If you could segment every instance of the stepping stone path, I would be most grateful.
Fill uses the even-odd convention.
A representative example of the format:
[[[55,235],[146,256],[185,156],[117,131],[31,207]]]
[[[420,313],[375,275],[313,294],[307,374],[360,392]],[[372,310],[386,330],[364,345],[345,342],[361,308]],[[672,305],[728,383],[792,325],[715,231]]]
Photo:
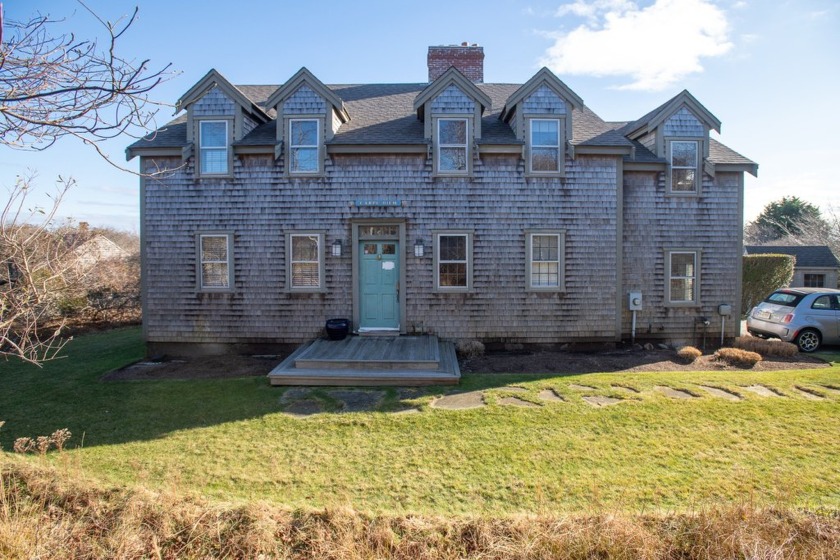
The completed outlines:
[[[294,417],[303,418],[316,414],[324,412],[323,402],[313,399],[303,399],[292,403],[285,407],[284,412]]]
[[[825,397],[814,390],[799,386],[795,386],[793,391],[799,395],[809,400],[821,401],[825,399]]]
[[[681,399],[691,399],[698,398],[686,391],[664,386],[656,386],[655,388],[660,391],[667,396],[672,398]]]
[[[712,395],[719,398],[723,398],[732,401],[738,401],[742,400],[740,396],[736,394],[716,387],[701,385],[698,386]]]
[[[482,391],[471,391],[471,392],[448,394],[434,401],[431,405],[434,408],[449,410],[463,410],[477,408],[485,406]]]
[[[341,412],[362,412],[375,410],[381,402],[385,394],[383,390],[331,390],[326,392],[330,397],[343,404]]]
[[[569,384],[569,388],[574,390],[583,391],[588,391],[597,390],[597,388],[591,386],[576,384],[572,383],[574,384]]]
[[[765,386],[761,385],[752,385],[750,386],[743,386],[742,388],[763,397],[782,397],[783,395],[776,391]]]
[[[613,398],[615,397],[597,396],[583,396],[582,399],[589,404],[596,407],[602,407],[617,404],[623,401],[623,399]]]
[[[504,405],[510,406],[514,406],[526,408],[536,408],[540,405],[514,397],[505,397],[498,400],[499,404]]]
[[[554,390],[546,389],[541,391],[538,395],[540,399],[549,402],[564,402],[564,399],[557,394]]]

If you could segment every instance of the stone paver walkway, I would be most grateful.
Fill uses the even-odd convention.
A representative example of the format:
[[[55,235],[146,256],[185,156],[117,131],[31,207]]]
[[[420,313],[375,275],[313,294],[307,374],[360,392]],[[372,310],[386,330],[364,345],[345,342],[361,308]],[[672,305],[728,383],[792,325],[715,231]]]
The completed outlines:
[[[567,398],[555,388],[531,389],[519,386],[509,386],[490,389],[447,393],[429,401],[414,402],[437,390],[420,387],[396,388],[389,400],[389,391],[384,389],[301,387],[291,387],[285,390],[278,399],[282,411],[295,418],[305,418],[325,412],[354,413],[380,410],[393,415],[404,415],[420,413],[424,402],[431,408],[446,410],[468,410],[487,406],[485,399],[485,391],[501,395],[495,401],[498,405],[525,408],[539,408],[544,405],[518,396],[526,394],[534,395],[546,405],[567,402]],[[759,384],[735,387],[762,397],[785,397],[802,398],[814,401],[824,401],[840,395],[840,386],[831,385],[805,386],[795,386],[785,394],[774,387]],[[591,386],[571,383],[564,387],[584,394],[579,397],[588,405],[599,408],[626,402],[639,401],[644,391],[618,384],[610,385],[611,389],[626,392],[627,398],[595,394],[590,394],[600,389]],[[713,398],[725,399],[733,402],[742,401],[745,397],[732,389],[710,385],[698,384],[698,388]],[[654,390],[671,398],[686,401],[703,397],[685,390],[658,384]]]

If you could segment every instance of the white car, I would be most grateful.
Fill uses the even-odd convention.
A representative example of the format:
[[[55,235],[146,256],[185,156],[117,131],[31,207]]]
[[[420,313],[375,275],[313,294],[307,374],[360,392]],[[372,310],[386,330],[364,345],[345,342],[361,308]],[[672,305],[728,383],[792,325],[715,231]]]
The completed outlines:
[[[778,338],[787,342],[794,342],[802,352],[813,352],[823,344],[840,344],[840,290],[821,288],[785,288],[772,293],[762,302],[752,309],[747,319],[747,329],[750,334],[762,338]]]

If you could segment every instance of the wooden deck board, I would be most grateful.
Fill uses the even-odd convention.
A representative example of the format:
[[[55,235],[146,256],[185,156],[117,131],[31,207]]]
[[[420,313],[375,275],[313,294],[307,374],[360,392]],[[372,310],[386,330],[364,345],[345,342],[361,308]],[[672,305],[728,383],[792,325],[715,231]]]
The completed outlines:
[[[440,342],[435,336],[405,336],[401,337],[350,337],[342,341],[315,340],[302,346],[268,374],[272,385],[406,385],[457,384],[461,378],[452,342]]]

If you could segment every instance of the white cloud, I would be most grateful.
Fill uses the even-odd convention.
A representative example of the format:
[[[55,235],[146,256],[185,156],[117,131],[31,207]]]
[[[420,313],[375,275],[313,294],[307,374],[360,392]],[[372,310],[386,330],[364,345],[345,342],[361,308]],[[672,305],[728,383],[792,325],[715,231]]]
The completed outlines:
[[[546,52],[541,62],[559,74],[573,74],[599,76],[628,76],[632,81],[619,89],[661,90],[693,73],[702,72],[701,58],[721,56],[731,49],[732,45],[728,37],[729,25],[723,11],[709,0],[657,0],[648,7],[640,8],[637,3],[623,0],[576,1],[562,6],[557,13],[561,16],[575,15],[588,21],[569,32],[559,32],[553,35],[555,42]]]

